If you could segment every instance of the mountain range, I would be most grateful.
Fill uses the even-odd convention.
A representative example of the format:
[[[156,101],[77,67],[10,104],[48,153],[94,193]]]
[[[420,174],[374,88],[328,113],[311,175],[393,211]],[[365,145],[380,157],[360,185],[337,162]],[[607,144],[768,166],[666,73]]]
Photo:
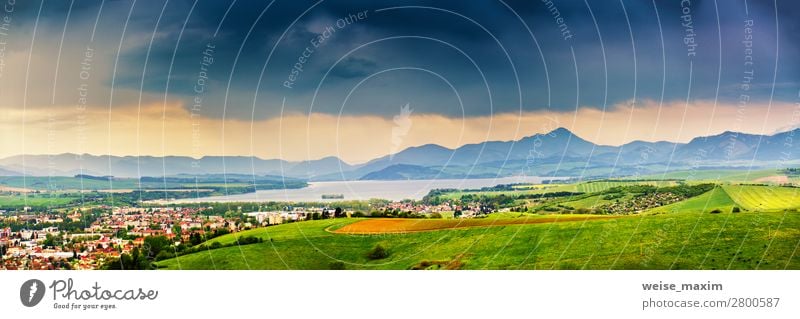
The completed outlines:
[[[800,146],[791,143],[795,134],[800,134],[800,129],[769,135],[759,135],[731,132],[696,138],[686,143],[634,141],[620,146],[597,145],[582,138],[562,127],[547,133],[533,135],[514,141],[491,141],[466,145],[453,149],[433,144],[413,147],[357,165],[351,165],[336,157],[326,157],[321,159],[295,162],[278,159],[262,159],[250,156],[206,156],[198,159],[182,156],[119,156],[79,154],[37,155],[20,155],[0,159],[0,175],[69,176],[80,174],[122,177],[224,174],[278,175],[315,181],[332,180],[380,180],[454,178],[473,178],[520,175],[557,176],[627,175],[693,168],[777,167],[795,163],[800,153]]]

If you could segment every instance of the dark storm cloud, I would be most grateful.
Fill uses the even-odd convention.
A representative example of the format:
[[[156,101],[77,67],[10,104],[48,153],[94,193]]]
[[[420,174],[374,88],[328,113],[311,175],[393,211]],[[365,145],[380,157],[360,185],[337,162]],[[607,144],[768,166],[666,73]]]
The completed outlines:
[[[203,115],[212,117],[263,118],[278,115],[284,97],[289,112],[395,115],[397,108],[410,102],[415,114],[436,113],[453,116],[541,110],[573,110],[576,105],[603,108],[635,98],[656,100],[715,99],[737,101],[744,71],[744,21],[748,16],[754,20],[754,78],[753,101],[770,99],[773,76],[780,85],[775,87],[775,99],[791,99],[797,91],[798,21],[792,16],[800,7],[795,1],[778,1],[778,26],[776,31],[776,8],[769,2],[749,1],[746,14],[744,2],[692,1],[689,7],[696,53],[689,57],[681,0],[638,1],[515,1],[492,1],[235,1],[202,1],[170,0],[157,27],[156,23],[164,1],[105,1],[100,26],[100,41],[110,50],[115,50],[123,33],[121,26],[133,4],[133,11],[124,37],[130,39],[122,53],[115,81],[116,87],[138,91],[143,81],[145,93],[160,95],[168,89],[169,98],[192,100],[205,49],[214,46]],[[47,2],[43,8],[41,34],[60,31],[69,5],[65,2]],[[93,20],[102,1],[76,1],[71,19],[77,19],[75,39],[88,29],[77,27]],[[23,21],[32,22],[39,2],[29,2],[20,8]],[[556,23],[554,7],[573,36],[565,40],[562,27]],[[311,41],[330,29],[335,30],[317,47]],[[289,88],[285,85],[293,71],[299,69]],[[538,43],[529,34],[524,24],[530,27]],[[355,85],[366,80],[348,97]],[[366,17],[359,19],[358,12],[366,12]]]
[[[353,57],[349,57],[333,69],[331,75],[346,79],[349,78],[362,78],[374,73],[377,65],[374,61],[362,58]]]

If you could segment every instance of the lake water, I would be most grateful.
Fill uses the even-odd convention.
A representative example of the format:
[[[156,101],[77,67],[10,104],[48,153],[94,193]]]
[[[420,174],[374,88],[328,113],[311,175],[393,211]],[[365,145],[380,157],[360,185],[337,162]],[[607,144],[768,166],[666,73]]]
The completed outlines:
[[[213,202],[256,202],[279,201],[306,202],[326,202],[348,200],[365,200],[375,198],[391,200],[413,199],[418,200],[428,194],[430,190],[447,188],[464,189],[475,189],[503,184],[520,183],[541,183],[543,179],[555,180],[561,178],[544,177],[521,176],[490,179],[456,179],[422,180],[380,181],[343,181],[321,182],[310,182],[308,187],[299,189],[260,190],[254,193],[174,200],[170,203]],[[322,195],[331,195],[340,194],[344,195],[344,199],[322,199]]]

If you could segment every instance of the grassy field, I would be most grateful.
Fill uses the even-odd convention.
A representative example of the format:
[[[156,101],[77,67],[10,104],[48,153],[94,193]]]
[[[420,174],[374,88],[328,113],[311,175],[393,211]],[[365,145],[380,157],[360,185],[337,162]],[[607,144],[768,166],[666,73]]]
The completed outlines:
[[[724,188],[726,193],[740,206],[745,209],[755,211],[776,211],[800,208],[800,188],[772,186],[727,185]]]
[[[617,181],[593,181],[570,184],[551,184],[538,186],[516,185],[513,190],[493,191],[456,191],[447,193],[441,196],[448,199],[458,199],[465,195],[471,195],[488,196],[541,194],[559,192],[572,192],[591,193],[604,191],[614,187],[637,185],[648,185],[660,187],[673,186],[678,183],[674,181],[629,181],[619,180]]]
[[[647,185],[659,187],[673,186],[677,184],[676,182],[672,181],[639,181],[635,182],[619,181],[595,181],[589,182],[580,183],[575,185],[575,191],[585,193],[592,193],[599,192],[607,190],[611,188],[623,186],[629,186],[634,184],[639,185]]]
[[[760,170],[755,170],[749,171],[745,169],[741,170],[696,170],[674,171],[661,174],[655,174],[643,176],[633,177],[639,179],[683,179],[689,181],[701,181],[724,182],[752,182],[759,179],[780,174],[778,170],[774,169]]]
[[[652,209],[647,214],[666,213],[706,213],[716,209],[720,210],[722,212],[732,212],[733,207],[737,205],[723,188],[724,187],[718,186],[713,189],[699,196],[688,199],[683,201],[660,207]]]
[[[608,220],[596,220],[465,228],[396,234],[352,235],[324,231],[328,228],[346,227],[362,220],[352,219],[302,222],[257,229],[213,239],[222,243],[235,242],[238,236],[256,236],[264,239],[263,243],[228,247],[195,253],[159,262],[159,266],[168,269],[328,269],[336,265],[351,269],[397,269],[438,268],[461,269],[800,269],[800,257],[796,253],[800,235],[800,214],[779,212],[765,213],[752,212],[712,214],[699,211],[682,211],[668,214],[651,214],[622,217]],[[372,260],[366,256],[377,243],[389,250],[388,259]],[[697,200],[729,205],[718,192]]]
[[[798,189],[789,187],[745,185],[726,182],[707,186],[705,193],[695,193],[677,202],[650,208],[638,214],[602,214],[562,215],[549,211],[492,213],[485,219],[345,219],[301,222],[258,229],[219,237],[211,241],[232,246],[198,252],[158,262],[159,267],[167,269],[520,269],[800,269],[800,201]],[[629,187],[607,192],[612,187],[637,185],[676,186],[676,181],[601,181],[573,184],[515,188],[509,191],[459,192],[454,193],[527,195],[533,192],[569,192],[563,196],[543,199],[538,205],[555,205],[577,208],[594,208],[606,204],[658,197],[639,193],[643,188]],[[367,257],[377,244],[389,251],[388,257],[374,260]],[[262,244],[234,245],[242,235],[263,238]],[[664,189],[673,192],[689,191],[704,186],[691,182],[687,185]],[[441,196],[457,196],[451,192]],[[774,174],[766,171],[758,175]]]
[[[0,195],[0,208],[6,208],[26,206],[62,206],[73,203],[80,203],[80,194],[29,194],[25,195],[19,194],[14,195]]]
[[[318,237],[331,234],[326,229],[339,227],[361,220],[359,219],[330,219],[328,220],[322,220],[285,224],[272,227],[258,228],[222,236],[209,240],[207,244],[218,242],[221,244],[229,244],[237,242],[237,238],[251,236],[268,240],[271,238],[283,240],[302,239],[308,237]]]
[[[562,205],[574,208],[575,209],[581,208],[585,208],[589,209],[594,208],[613,202],[614,200],[603,199],[604,195],[596,195],[576,200],[563,202]]]

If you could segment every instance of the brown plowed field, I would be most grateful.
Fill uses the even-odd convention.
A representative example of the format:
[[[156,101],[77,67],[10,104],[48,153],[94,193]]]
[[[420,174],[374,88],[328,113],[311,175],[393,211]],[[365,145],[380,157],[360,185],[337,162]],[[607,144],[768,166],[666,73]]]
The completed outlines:
[[[334,233],[347,234],[370,234],[393,233],[401,233],[475,227],[497,226],[527,224],[535,224],[559,222],[569,222],[591,220],[600,220],[618,218],[617,216],[594,216],[590,215],[582,216],[572,216],[539,216],[527,218],[522,217],[518,218],[478,219],[406,219],[384,218],[369,219],[351,224],[345,226],[333,231]]]
[[[775,175],[773,176],[769,176],[760,178],[755,180],[755,182],[765,182],[782,184],[789,183],[790,181],[787,175]]]

